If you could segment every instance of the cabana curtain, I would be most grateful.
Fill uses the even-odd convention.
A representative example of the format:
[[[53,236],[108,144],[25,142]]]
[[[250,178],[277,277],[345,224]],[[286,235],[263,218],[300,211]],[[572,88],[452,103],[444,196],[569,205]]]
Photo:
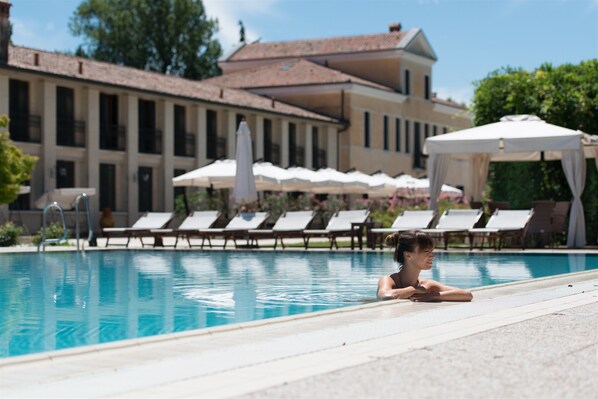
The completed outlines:
[[[586,168],[583,143],[588,142],[588,156],[598,156],[598,146],[594,147],[584,133],[549,124],[533,115],[514,115],[502,117],[500,122],[462,130],[454,133],[426,138],[424,153],[429,154],[428,167],[430,182],[430,209],[437,209],[437,198],[440,193],[440,187],[446,176],[449,159],[469,159],[472,178],[470,184],[474,200],[479,200],[487,179],[489,161],[530,161],[543,159],[550,160],[560,159],[573,196],[573,202],[570,215],[567,244],[570,247],[582,247],[586,245],[585,222],[581,197],[585,186]]]

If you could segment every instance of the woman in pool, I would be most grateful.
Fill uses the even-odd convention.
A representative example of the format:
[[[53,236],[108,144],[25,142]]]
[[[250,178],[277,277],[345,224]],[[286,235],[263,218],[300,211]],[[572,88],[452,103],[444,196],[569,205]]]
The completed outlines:
[[[436,301],[471,301],[473,296],[470,291],[448,286],[433,280],[419,279],[421,270],[431,270],[434,257],[434,244],[431,238],[425,233],[417,231],[407,231],[400,233],[395,233],[388,236],[385,241],[387,246],[394,248],[394,261],[400,264],[398,272],[380,278],[378,283],[377,294],[378,299],[409,299],[413,301],[431,302]]]

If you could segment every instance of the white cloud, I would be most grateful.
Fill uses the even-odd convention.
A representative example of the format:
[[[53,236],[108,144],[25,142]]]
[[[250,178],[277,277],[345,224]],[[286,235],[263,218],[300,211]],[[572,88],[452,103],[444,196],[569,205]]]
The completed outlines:
[[[472,86],[457,88],[439,87],[435,87],[434,90],[437,94],[437,97],[441,99],[449,99],[449,98],[458,103],[465,103],[466,105],[470,105],[473,98],[474,92],[473,84]]]
[[[266,0],[254,1],[232,0],[205,0],[203,1],[208,17],[218,19],[219,25],[219,33],[216,35],[222,46],[225,52],[235,45],[239,42],[239,20],[244,21],[245,29],[246,41],[249,42],[256,40],[261,37],[259,31],[248,26],[246,19],[249,18],[272,17],[276,16],[276,7],[282,0]]]
[[[62,51],[75,49],[77,45],[77,41],[64,30],[56,30],[54,23],[44,23],[43,25],[34,20],[24,20],[17,18],[11,17],[11,22],[13,26],[13,31],[11,39],[14,44],[49,51],[61,50]]]

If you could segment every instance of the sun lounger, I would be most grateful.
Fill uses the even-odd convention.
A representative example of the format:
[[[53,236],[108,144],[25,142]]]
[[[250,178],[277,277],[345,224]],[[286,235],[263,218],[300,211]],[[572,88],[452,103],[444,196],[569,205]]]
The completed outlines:
[[[487,224],[484,228],[475,228],[469,229],[470,250],[473,249],[475,237],[482,237],[482,249],[484,244],[484,240],[487,238],[489,242],[493,242],[495,248],[501,249],[504,238],[508,236],[513,236],[520,240],[521,245],[523,250],[525,247],[525,238],[526,232],[533,214],[533,209],[527,210],[505,210],[497,209],[490,218]]]
[[[237,240],[243,238],[247,240],[249,246],[249,230],[255,230],[261,227],[269,217],[269,213],[265,212],[250,212],[246,213],[239,213],[223,228],[213,229],[201,229],[188,235],[189,238],[194,237],[202,238],[201,248],[203,249],[206,238],[211,249],[212,246],[211,238],[224,238],[224,243],[223,247],[226,247],[227,242],[232,239],[237,247]]]
[[[353,236],[357,230],[361,231],[361,227],[358,225],[365,223],[369,215],[369,210],[353,210],[349,211],[339,211],[338,213],[331,217],[325,229],[321,230],[304,230],[304,245],[307,250],[310,238],[315,237],[325,237],[329,239],[331,250],[333,245],[338,248],[337,237],[348,236],[354,237]]]
[[[139,238],[142,242],[143,245],[142,237],[151,235],[150,232],[153,229],[158,229],[166,227],[169,222],[174,218],[174,213],[170,212],[147,212],[136,221],[131,227],[125,228],[106,228],[102,229],[102,234],[107,238],[106,243],[106,248],[109,244],[110,238],[122,237],[127,238],[126,248],[129,245],[131,238]],[[114,245],[123,245],[121,244],[111,244]]]
[[[448,247],[448,243],[451,236],[463,236],[467,237],[469,230],[474,228],[474,226],[479,220],[484,212],[480,209],[474,210],[470,209],[452,209],[444,212],[440,218],[435,228],[431,229],[420,229],[433,237],[443,239],[445,251]]]
[[[274,238],[274,249],[276,249],[279,238],[283,249],[285,248],[283,238],[302,238],[305,245],[304,231],[308,226],[315,216],[315,211],[289,211],[280,216],[272,229],[264,230],[249,230],[249,236],[251,241],[257,244],[259,239]]]
[[[154,246],[165,246],[163,242],[163,238],[168,237],[175,237],[175,242],[173,246],[176,247],[180,237],[185,237],[187,240],[190,246],[189,235],[193,234],[202,229],[207,229],[211,227],[222,214],[218,211],[195,211],[188,215],[178,228],[174,229],[153,229],[149,232],[154,238]]]
[[[376,245],[380,242],[380,247],[383,248],[383,242],[382,238],[386,235],[403,231],[424,229],[428,228],[436,215],[436,212],[432,210],[405,210],[398,216],[389,228],[373,228],[369,230],[369,232],[371,239],[372,249],[375,249]]]

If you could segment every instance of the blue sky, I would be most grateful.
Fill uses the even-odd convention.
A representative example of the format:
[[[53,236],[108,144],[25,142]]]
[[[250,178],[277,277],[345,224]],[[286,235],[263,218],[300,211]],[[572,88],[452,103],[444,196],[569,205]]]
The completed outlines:
[[[275,41],[377,33],[386,32],[390,22],[400,22],[404,29],[421,28],[439,57],[433,68],[433,89],[441,97],[468,102],[474,94],[473,82],[482,78],[492,71],[505,66],[533,69],[548,61],[555,65],[574,63],[598,57],[598,0],[317,0],[204,0],[208,16],[219,19],[220,29],[218,37],[226,51],[238,40],[238,21],[243,20],[249,40]],[[11,19],[14,25],[13,40],[14,44],[47,50],[74,50],[82,40],[69,34],[68,23],[80,0],[12,0]]]

